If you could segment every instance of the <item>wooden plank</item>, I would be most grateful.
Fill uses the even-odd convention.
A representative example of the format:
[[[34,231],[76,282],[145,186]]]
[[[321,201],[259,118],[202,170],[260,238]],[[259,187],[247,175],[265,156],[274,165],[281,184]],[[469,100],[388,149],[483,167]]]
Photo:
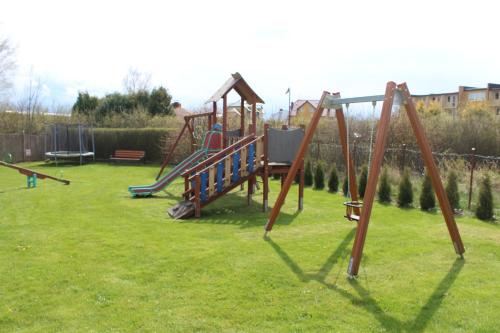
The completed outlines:
[[[228,187],[230,185],[231,179],[231,156],[230,156],[226,158],[225,158],[224,162],[225,164],[225,168],[224,183],[224,187]]]
[[[240,152],[241,154],[241,169],[240,173],[242,177],[243,177],[247,176],[248,172],[247,161],[248,150],[248,146],[243,147]]]
[[[208,189],[209,197],[213,195],[215,191],[215,167],[211,167],[209,170],[209,184]]]
[[[259,167],[262,159],[263,147],[263,138],[262,140],[258,140],[256,143],[256,152],[255,165],[255,169]]]

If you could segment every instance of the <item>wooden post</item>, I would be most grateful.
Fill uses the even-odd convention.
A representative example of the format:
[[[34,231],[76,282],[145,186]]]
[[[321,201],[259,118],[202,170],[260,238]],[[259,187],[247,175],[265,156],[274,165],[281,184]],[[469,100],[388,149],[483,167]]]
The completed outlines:
[[[252,105],[252,134],[256,135],[256,103],[258,102],[254,101],[254,103]]]
[[[226,134],[227,128],[227,94],[223,96],[223,115],[222,128],[223,126],[222,147],[223,149],[226,148],[227,144],[227,138]]]
[[[337,122],[338,123],[339,135],[341,143],[342,151],[345,161],[346,169],[348,169],[349,179],[349,188],[350,196],[352,201],[359,201],[355,169],[352,157],[352,154],[348,153],[347,138],[347,129],[344,115],[342,107],[335,110]],[[354,214],[360,216],[360,208],[356,207],[353,207]]]
[[[185,122],[185,123],[181,131],[177,137],[176,140],[170,150],[168,154],[164,160],[162,164],[159,172],[157,176],[156,175],[156,179],[157,181],[160,177],[164,169],[170,160],[184,132],[188,126],[187,121],[186,119]]]
[[[244,99],[245,98],[241,97],[240,112],[240,136],[243,137],[245,136],[245,112],[244,103]]]
[[[189,193],[187,193],[189,189],[189,175],[186,175],[184,178],[184,200],[186,200],[186,202],[189,198]]]
[[[375,147],[369,173],[370,177],[368,179],[367,185],[364,197],[363,209],[361,213],[358,225],[349,263],[348,272],[350,276],[357,276],[361,259],[369,221],[376,192],[377,182],[382,164],[389,128],[391,113],[396,86],[395,82],[388,82],[386,89],[385,96],[378,128],[375,141]],[[341,138],[346,136],[341,134]]]
[[[212,124],[216,124],[217,122],[217,102],[214,101],[213,104],[213,109],[212,113],[213,111],[212,118],[213,116],[212,123]]]
[[[397,86],[402,92],[405,99],[405,108],[413,130],[421,151],[427,170],[427,171],[431,178],[432,184],[439,202],[441,210],[443,215],[451,238],[456,252],[458,255],[462,256],[465,251],[458,228],[454,219],[454,215],[445,190],[440,177],[438,169],[433,158],[432,152],[422,125],[419,120],[417,112],[405,82]]]
[[[405,167],[406,153],[406,144],[402,144],[402,154],[400,168],[401,172],[404,172]]]
[[[201,179],[200,174],[196,174],[195,179],[195,187],[194,191],[195,199],[194,197],[195,209],[195,217],[197,218],[201,217],[201,194],[200,196],[201,188]]]
[[[278,216],[285,199],[292,184],[296,173],[300,167],[306,151],[316,129],[324,109],[322,106],[325,98],[329,93],[324,91],[315,112],[312,117],[304,137],[298,150],[295,159],[292,164],[289,171],[282,189],[281,190],[274,206],[272,210],[267,223],[265,227],[266,233],[272,230],[272,228]]]
[[[268,152],[268,133],[269,125],[265,123],[264,128],[264,132],[263,155],[263,171],[262,175],[263,183],[263,211],[267,213],[268,205],[268,200],[269,184],[268,182],[269,180]]]
[[[470,166],[470,178],[469,187],[468,204],[468,208],[470,211],[471,207],[471,203],[473,190],[473,178],[476,161],[475,158],[475,150],[477,150],[473,147],[472,149],[471,147]]]
[[[305,177],[304,170],[304,160],[302,160],[301,166],[299,172],[299,189],[298,208],[299,210],[303,210],[303,206],[304,188]]]

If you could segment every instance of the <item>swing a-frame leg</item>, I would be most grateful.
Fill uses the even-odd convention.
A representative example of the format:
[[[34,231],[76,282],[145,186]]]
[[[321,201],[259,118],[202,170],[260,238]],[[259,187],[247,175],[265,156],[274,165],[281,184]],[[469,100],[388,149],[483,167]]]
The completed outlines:
[[[442,211],[456,253],[462,256],[465,251],[447,196],[440,178],[438,169],[433,159],[431,149],[407,87],[405,83],[397,85],[393,82],[388,82],[383,100],[383,106],[374,145],[375,145],[362,209],[354,205],[350,208],[361,210],[348,268],[348,275],[352,277],[357,276],[361,260],[372,208],[375,197],[377,184],[381,168],[389,130],[389,124],[396,94],[401,97],[415,136],[420,149]],[[305,135],[286,179],[283,184],[281,191],[271,212],[265,228],[266,234],[271,231],[298,169],[320,119],[325,107],[325,101],[332,97],[328,92],[324,92],[306,131]],[[345,126],[345,122],[341,108],[336,108],[336,113],[339,124],[340,133],[344,156],[348,155],[346,139],[347,133]],[[372,102],[376,100],[382,100],[382,96],[366,96],[360,98],[344,99],[343,103],[354,102]],[[355,180],[351,182],[351,200],[357,200],[357,192]],[[349,171],[354,170],[350,158],[346,158]]]

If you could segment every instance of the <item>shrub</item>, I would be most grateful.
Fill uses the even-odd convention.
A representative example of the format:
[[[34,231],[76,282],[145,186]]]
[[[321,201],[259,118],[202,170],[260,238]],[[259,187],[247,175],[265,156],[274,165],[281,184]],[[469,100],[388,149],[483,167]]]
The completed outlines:
[[[346,198],[348,196],[349,186],[348,178],[347,175],[344,179],[343,185],[342,188],[343,194]]]
[[[446,191],[449,202],[452,209],[459,209],[460,207],[460,200],[458,188],[458,179],[456,173],[453,171],[451,171],[448,176],[447,180]]]
[[[413,191],[412,184],[410,178],[410,174],[408,169],[405,169],[405,170],[399,184],[399,189],[397,201],[399,207],[411,207],[411,206],[413,202]]]
[[[318,190],[320,190],[324,189],[325,185],[325,177],[322,164],[320,161],[316,166],[314,176],[314,188]]]
[[[312,186],[313,184],[313,175],[311,162],[308,160],[306,163],[305,167],[304,182],[305,186]]]
[[[329,175],[328,184],[328,188],[329,192],[335,193],[338,192],[339,186],[339,180],[337,170],[335,165],[334,165],[331,170]]]
[[[364,164],[361,170],[361,174],[359,180],[359,194],[361,198],[363,198],[365,193],[367,183],[368,171],[368,167],[365,165]]]
[[[379,202],[384,203],[390,203],[391,201],[391,189],[389,181],[388,176],[387,168],[384,168],[380,180],[378,192],[378,198]]]
[[[272,173],[272,179],[277,180],[281,179],[281,174],[274,173],[273,175]]]
[[[426,211],[430,210],[435,208],[435,197],[430,177],[426,172],[422,184],[422,188],[420,196],[420,206],[421,210]]]
[[[491,184],[489,176],[485,176],[481,183],[480,187],[479,196],[479,202],[476,209],[476,215],[479,219],[484,220],[491,220],[493,217],[493,199],[492,195]]]

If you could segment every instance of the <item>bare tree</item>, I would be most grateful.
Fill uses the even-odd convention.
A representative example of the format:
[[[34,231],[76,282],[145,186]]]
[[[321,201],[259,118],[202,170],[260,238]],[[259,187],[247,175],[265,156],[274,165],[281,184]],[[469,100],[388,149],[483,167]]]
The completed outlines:
[[[16,67],[15,54],[15,50],[12,46],[10,42],[7,38],[1,39],[0,37],[0,96],[5,95],[7,91],[12,85],[11,77],[12,73]]]
[[[39,77],[36,82],[30,74],[29,82],[26,87],[24,95],[17,103],[17,111],[24,114],[24,129],[25,133],[29,135],[33,133],[35,128],[35,117],[41,110],[42,105],[40,101],[41,85]]]
[[[140,72],[137,68],[130,68],[127,74],[123,80],[123,85],[127,93],[136,93],[140,91],[145,91],[149,90],[151,79],[151,73]]]

